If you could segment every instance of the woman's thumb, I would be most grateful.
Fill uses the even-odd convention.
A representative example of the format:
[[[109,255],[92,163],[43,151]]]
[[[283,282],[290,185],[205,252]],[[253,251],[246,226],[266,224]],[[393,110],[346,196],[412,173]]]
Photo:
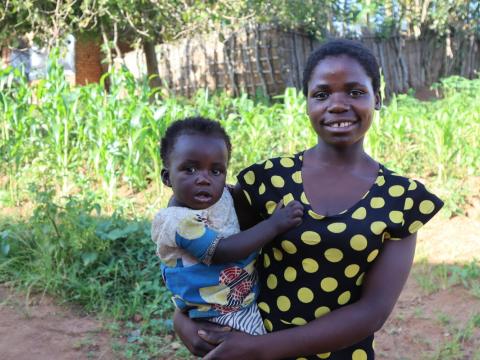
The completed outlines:
[[[200,329],[202,330],[198,330],[197,335],[205,341],[213,345],[217,345],[221,343],[224,339],[225,333],[217,332],[208,332],[204,330]]]

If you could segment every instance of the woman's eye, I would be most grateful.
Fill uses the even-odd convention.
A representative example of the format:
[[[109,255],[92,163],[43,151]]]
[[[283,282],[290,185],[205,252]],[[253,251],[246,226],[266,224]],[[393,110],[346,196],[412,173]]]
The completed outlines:
[[[315,93],[313,97],[316,99],[323,100],[327,99],[328,97],[328,93],[323,91],[321,92],[319,92]]]
[[[350,96],[354,97],[358,97],[364,94],[364,92],[360,90],[351,90],[350,92]]]

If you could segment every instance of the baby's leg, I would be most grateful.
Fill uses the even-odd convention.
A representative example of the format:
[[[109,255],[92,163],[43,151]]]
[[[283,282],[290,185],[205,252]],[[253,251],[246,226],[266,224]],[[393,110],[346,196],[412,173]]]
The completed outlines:
[[[253,335],[262,335],[266,334],[262,319],[256,303],[254,303],[247,307],[235,312],[233,312],[223,315],[209,319],[209,321],[225,326],[229,326],[234,329]]]

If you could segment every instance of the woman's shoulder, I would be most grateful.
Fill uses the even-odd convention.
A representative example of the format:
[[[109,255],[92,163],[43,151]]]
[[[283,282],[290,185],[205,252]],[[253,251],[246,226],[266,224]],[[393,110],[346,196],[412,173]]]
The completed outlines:
[[[440,199],[425,186],[424,181],[407,176],[402,175],[380,164],[380,173],[377,179],[377,185],[380,185],[389,196],[393,198],[407,198],[407,202],[415,199],[419,201],[427,200],[432,201],[440,208],[443,206],[443,201]]]
[[[299,166],[301,169],[301,157],[303,156],[303,152],[299,152],[299,153],[274,157],[262,160],[247,167],[240,171],[237,177],[241,182],[244,181],[248,184],[250,184],[254,182],[255,177],[261,177],[266,175],[270,175],[287,170],[298,170]]]

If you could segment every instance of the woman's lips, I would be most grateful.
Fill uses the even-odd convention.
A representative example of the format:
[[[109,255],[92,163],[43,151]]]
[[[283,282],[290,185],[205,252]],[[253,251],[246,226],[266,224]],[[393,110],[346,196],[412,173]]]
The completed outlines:
[[[351,130],[357,123],[357,121],[341,120],[343,121],[338,121],[326,123],[323,123],[323,126],[327,128],[331,131],[339,132],[343,132]]]

